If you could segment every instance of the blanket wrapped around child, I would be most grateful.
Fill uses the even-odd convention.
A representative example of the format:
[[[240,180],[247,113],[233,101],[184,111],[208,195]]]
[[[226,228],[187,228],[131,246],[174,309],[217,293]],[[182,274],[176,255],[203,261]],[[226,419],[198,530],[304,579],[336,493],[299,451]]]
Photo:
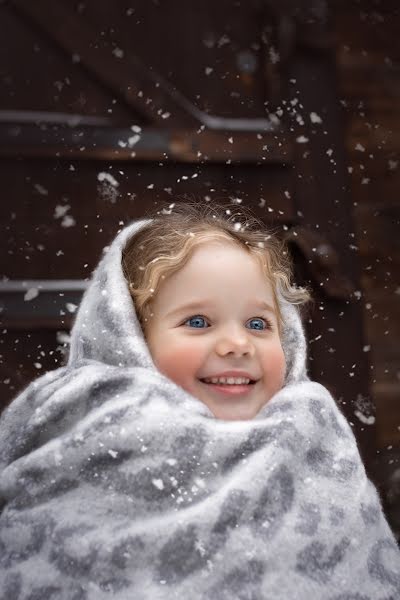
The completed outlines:
[[[149,220],[140,220],[122,230],[105,253],[82,300],[72,332],[69,364],[35,380],[13,401],[0,419],[0,599],[5,600],[99,600],[111,598],[126,600],[310,600],[392,600],[400,598],[400,552],[382,510],[378,494],[366,475],[352,430],[328,391],[322,385],[310,381],[305,370],[306,344],[297,308],[282,303],[284,320],[283,345],[287,363],[285,385],[251,421],[223,421],[215,418],[207,407],[157,370],[146,345],[121,267],[121,252],[129,237]]]

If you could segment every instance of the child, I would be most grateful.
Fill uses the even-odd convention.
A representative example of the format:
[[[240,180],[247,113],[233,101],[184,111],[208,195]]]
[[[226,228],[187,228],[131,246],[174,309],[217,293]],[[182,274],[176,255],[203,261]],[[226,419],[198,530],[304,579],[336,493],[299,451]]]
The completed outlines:
[[[83,298],[72,331],[69,364],[36,380],[14,400],[0,420],[0,580],[1,598],[114,599],[252,599],[393,600],[400,595],[400,553],[386,521],[375,488],[367,478],[351,429],[326,388],[308,380],[305,365],[305,340],[296,304],[306,301],[308,292],[292,287],[288,257],[282,246],[255,221],[231,222],[220,207],[202,209],[183,204],[173,212],[134,222],[119,233],[102,259]]]
[[[263,225],[247,214],[247,228],[239,229],[225,215],[223,207],[219,207],[220,216],[217,220],[217,206],[178,205],[170,215],[152,222],[128,243],[123,253],[124,271],[145,337],[154,362],[159,370],[209,407],[215,417],[227,420],[254,418],[268,401],[283,385],[286,365],[281,340],[283,324],[278,295],[297,305],[308,300],[308,291],[291,286],[291,266],[283,244],[272,235],[254,228]],[[251,379],[243,385],[231,382],[224,386],[205,380],[228,374]]]

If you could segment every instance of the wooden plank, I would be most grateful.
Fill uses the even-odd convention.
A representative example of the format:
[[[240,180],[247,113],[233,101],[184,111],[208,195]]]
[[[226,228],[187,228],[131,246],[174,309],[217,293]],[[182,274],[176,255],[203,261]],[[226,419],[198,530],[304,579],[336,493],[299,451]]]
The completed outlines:
[[[5,250],[0,256],[0,273],[11,279],[83,279],[89,276],[101,256],[102,249],[109,244],[121,226],[144,216],[148,210],[155,208],[159,202],[177,203],[186,199],[207,203],[217,201],[223,204],[242,203],[253,209],[256,216],[277,229],[297,222],[299,218],[295,211],[293,182],[290,178],[290,168],[279,165],[225,165],[222,170],[220,164],[176,164],[171,162],[159,165],[149,162],[134,163],[101,161],[32,160],[2,159],[0,166],[0,178],[7,193],[7,202],[0,203],[0,234]]]
[[[128,106],[141,114],[151,122],[161,124],[166,122],[161,115],[168,113],[172,123],[200,124],[198,118],[191,111],[191,107],[168,83],[152,73],[134,56],[125,56],[122,60],[103,46],[99,33],[92,29],[88,23],[84,22],[70,6],[61,2],[42,0],[37,0],[33,3],[28,0],[12,0],[10,3],[18,13],[32,22],[55,43],[87,70],[90,74]]]
[[[372,211],[372,218],[379,214],[381,209],[398,204],[398,191],[400,187],[400,162],[398,153],[377,148],[372,149],[368,143],[369,139],[360,137],[357,142],[363,144],[363,148],[369,146],[373,153],[367,152],[351,157],[351,172],[349,176],[352,193],[355,199],[354,209],[357,222],[359,222],[358,230],[361,237],[366,236],[364,232],[368,230],[363,223],[366,219],[370,224],[370,217],[362,212],[362,205],[368,205],[367,211]],[[353,144],[357,143],[354,138]]]
[[[5,329],[0,330],[0,342],[2,348],[7,348],[7,360],[0,362],[0,412],[19,393],[30,383],[46,372],[64,365],[66,361],[68,350],[68,335],[62,326],[59,330],[50,330],[43,327],[39,330],[29,330],[13,331]]]
[[[379,448],[383,448],[392,445],[400,446],[400,405],[399,400],[400,384],[380,382],[372,383],[372,391],[377,400],[376,402],[377,420],[378,425],[377,430],[377,443]]]
[[[0,284],[0,326],[11,330],[57,329],[71,328],[74,314],[80,303],[83,293],[87,287],[87,280],[28,280],[20,281],[12,280],[6,281],[2,280]]]
[[[371,111],[365,119],[363,123],[355,123],[351,130],[347,139],[346,145],[349,156],[358,163],[365,162],[368,164],[370,157],[381,152],[390,152],[396,155],[399,151],[400,147],[400,135],[396,128],[393,127],[393,123],[399,118],[400,111],[393,108],[393,104],[391,101],[386,108],[378,108],[376,112]],[[367,123],[379,123],[378,127],[371,130],[367,130]]]
[[[195,130],[176,129],[172,130],[140,127],[126,128],[87,126],[72,126],[57,124],[52,125],[25,123],[2,123],[0,111],[0,157],[22,157],[78,159],[86,159],[116,161],[178,161],[203,164],[208,162],[223,163],[280,163],[284,165],[292,163],[293,147],[286,132],[282,130],[277,132],[228,131],[224,132],[210,131],[203,128]]]
[[[16,13],[9,1],[0,5],[0,35],[4,51],[0,53],[1,88],[0,101],[0,109],[16,111],[30,111],[51,112],[56,117],[58,113],[71,113],[71,116],[78,114],[88,119],[100,119],[119,124],[144,124],[148,121],[123,102],[117,102],[112,91],[102,85],[95,79],[89,76],[86,70],[78,63],[74,62],[72,56],[56,46],[48,36],[29,20]]]
[[[337,46],[344,45],[345,52],[357,52],[366,60],[375,55],[380,56],[382,60],[386,57],[391,58],[394,62],[400,58],[399,31],[398,0],[387,0],[380,2],[373,0],[363,0],[362,4],[357,0],[335,0],[335,29],[337,33]]]
[[[386,286],[387,294],[393,293],[397,288],[399,284],[394,274],[400,270],[400,240],[399,236],[400,214],[400,202],[396,199],[392,200],[388,199],[378,204],[366,203],[358,205],[355,210],[359,233],[357,243],[358,252],[363,262],[363,280],[368,290],[375,288],[374,280]]]

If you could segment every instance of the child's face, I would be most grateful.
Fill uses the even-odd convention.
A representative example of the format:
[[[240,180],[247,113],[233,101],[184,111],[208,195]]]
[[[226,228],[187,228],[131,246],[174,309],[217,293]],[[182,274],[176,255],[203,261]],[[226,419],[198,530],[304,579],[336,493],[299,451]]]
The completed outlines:
[[[153,314],[146,330],[146,337],[153,360],[159,370],[176,383],[206,404],[216,418],[227,420],[252,419],[283,385],[285,372],[285,359],[278,331],[277,316],[273,307],[273,298],[271,285],[266,279],[257,260],[243,250],[226,242],[217,241],[197,248],[186,265],[162,283],[153,303]],[[203,383],[201,379],[232,371],[246,371],[257,383],[247,385],[240,391],[241,386],[230,385],[228,389],[241,393],[235,394],[219,389],[213,384]],[[257,305],[257,300],[266,302],[271,309],[266,309]],[[193,303],[192,307],[184,308]]]

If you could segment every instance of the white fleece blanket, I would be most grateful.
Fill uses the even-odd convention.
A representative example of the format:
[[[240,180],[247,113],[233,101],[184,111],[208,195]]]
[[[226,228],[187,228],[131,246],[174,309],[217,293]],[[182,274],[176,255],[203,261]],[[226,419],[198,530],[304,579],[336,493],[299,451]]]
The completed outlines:
[[[305,338],[296,308],[283,304],[285,323],[283,342],[288,367],[285,385],[252,421],[224,421],[215,419],[206,406],[156,370],[142,334],[121,268],[121,252],[128,238],[148,220],[131,224],[117,236],[102,259],[81,302],[72,333],[70,357],[67,366],[51,371],[28,386],[11,404],[0,419],[0,599],[5,600],[99,600],[111,598],[125,600],[322,600],[394,600],[400,598],[400,553],[385,517],[375,488],[367,478],[351,428],[326,389],[308,379],[305,369]]]

